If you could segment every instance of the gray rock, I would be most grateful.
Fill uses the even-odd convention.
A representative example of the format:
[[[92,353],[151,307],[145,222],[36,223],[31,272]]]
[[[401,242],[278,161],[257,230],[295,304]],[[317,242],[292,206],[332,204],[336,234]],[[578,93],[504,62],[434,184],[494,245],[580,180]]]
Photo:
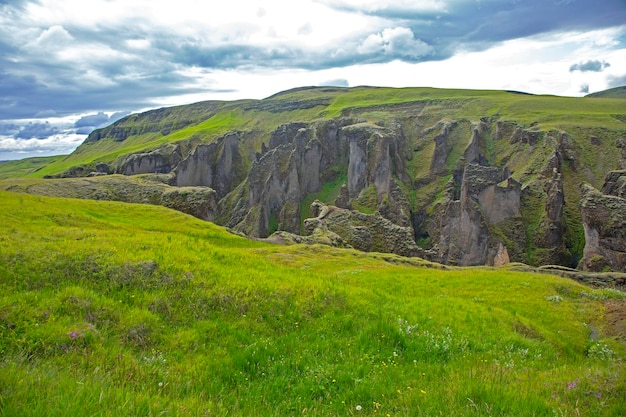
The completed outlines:
[[[584,255],[580,265],[583,270],[597,272],[607,270],[626,272],[626,199],[618,196],[604,194],[587,184],[582,184],[583,197],[580,203],[580,208],[582,216],[585,235],[585,242]],[[615,178],[610,174],[608,178]]]

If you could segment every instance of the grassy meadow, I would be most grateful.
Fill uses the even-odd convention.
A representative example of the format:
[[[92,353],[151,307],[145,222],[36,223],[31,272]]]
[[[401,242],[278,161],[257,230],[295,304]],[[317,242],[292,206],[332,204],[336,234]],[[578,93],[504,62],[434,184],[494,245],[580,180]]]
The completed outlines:
[[[611,335],[605,303],[623,303],[624,293],[614,290],[595,290],[563,278],[491,268],[444,268],[419,260],[319,246],[277,246],[238,237],[217,226],[162,207],[44,197],[0,191],[0,416],[291,416],[619,416],[626,410],[625,339]]]

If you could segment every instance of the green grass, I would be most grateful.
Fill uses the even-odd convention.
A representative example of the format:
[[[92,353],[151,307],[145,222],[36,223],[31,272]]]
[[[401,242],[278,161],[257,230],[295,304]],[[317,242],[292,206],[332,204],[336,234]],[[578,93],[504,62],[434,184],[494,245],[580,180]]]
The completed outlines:
[[[166,415],[265,415],[522,416],[617,416],[626,407],[625,348],[618,339],[605,336],[602,298],[625,298],[619,291],[593,290],[563,278],[488,268],[447,269],[424,268],[419,260],[316,246],[274,246],[237,237],[214,225],[160,207],[40,197],[2,192],[0,201],[0,416]]]
[[[65,156],[61,155],[59,156],[35,157],[12,161],[0,161],[0,179],[15,178],[23,177],[35,172]]]

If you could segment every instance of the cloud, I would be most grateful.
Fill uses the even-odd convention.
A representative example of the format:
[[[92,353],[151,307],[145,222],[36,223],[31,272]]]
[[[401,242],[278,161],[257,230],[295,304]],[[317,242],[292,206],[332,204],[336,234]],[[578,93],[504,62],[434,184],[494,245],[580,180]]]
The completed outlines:
[[[427,15],[447,12],[448,8],[445,1],[439,0],[391,0],[387,1],[371,0],[318,0],[331,7],[350,12],[359,12],[367,14],[389,16],[418,14]]]
[[[98,112],[97,114],[93,114],[87,115],[82,117],[74,123],[74,126],[78,128],[83,127],[88,127],[99,126],[108,122],[109,120],[109,116],[103,112]]]
[[[89,134],[94,130],[98,128],[104,127],[116,121],[129,114],[130,112],[125,111],[123,112],[118,112],[114,113],[110,116],[103,112],[99,112],[95,114],[91,114],[83,116],[74,123],[74,127],[77,128],[76,133],[81,134]]]
[[[313,29],[310,22],[307,22],[298,29],[298,35],[310,35],[313,31]]]
[[[5,160],[37,156],[69,154],[72,151],[85,140],[86,136],[70,133],[61,133],[42,139],[17,139],[13,137],[0,136],[0,160]]]
[[[63,26],[59,25],[54,25],[49,28],[43,31],[30,45],[35,46],[39,48],[54,48],[56,49],[68,44],[74,40],[72,36]]]
[[[331,8],[350,13],[358,13],[391,22],[401,23],[401,26],[410,28],[416,37],[433,47],[433,52],[428,56],[434,60],[449,58],[459,51],[472,51],[483,50],[504,41],[558,31],[562,32],[582,30],[589,30],[622,26],[626,20],[626,8],[621,0],[608,0],[560,2],[541,0],[508,1],[492,0],[467,0],[447,1],[427,0],[423,1],[393,0],[383,1],[367,0],[363,2],[354,0],[319,0]]]
[[[317,85],[322,86],[345,87],[349,87],[349,83],[347,79],[331,79],[333,80],[328,80],[320,83]]]
[[[13,136],[15,135],[19,132],[20,128],[17,124],[11,123],[3,123],[1,124],[0,125],[0,136]]]
[[[579,63],[571,65],[569,71],[572,72],[576,71],[587,72],[600,72],[611,66],[608,62],[596,60],[590,60],[588,61]]]
[[[32,123],[32,121],[13,136],[17,139],[44,139],[59,133],[59,130],[48,122],[40,123]]]
[[[394,28],[387,28],[379,33],[369,35],[359,46],[356,50],[361,54],[380,54],[408,59],[417,59],[429,53],[431,49],[429,45],[419,39],[415,39],[411,29],[404,27],[396,27]]]
[[[626,86],[626,74],[622,74],[624,75],[613,75],[608,77],[607,80],[608,87],[611,88],[617,87]]]
[[[589,93],[590,89],[590,88],[589,84],[584,84],[580,86],[580,93],[587,94]]]

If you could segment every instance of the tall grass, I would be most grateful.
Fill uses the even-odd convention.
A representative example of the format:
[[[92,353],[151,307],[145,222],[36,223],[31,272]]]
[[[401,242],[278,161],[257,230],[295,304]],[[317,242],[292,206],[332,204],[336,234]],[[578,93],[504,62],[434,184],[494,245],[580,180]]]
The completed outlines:
[[[325,415],[617,416],[625,409],[624,346],[616,339],[603,336],[603,298],[624,298],[621,292],[593,290],[563,278],[484,268],[458,269],[425,268],[420,260],[315,246],[273,246],[236,237],[215,226],[164,208],[0,193],[0,416],[231,415]]]

